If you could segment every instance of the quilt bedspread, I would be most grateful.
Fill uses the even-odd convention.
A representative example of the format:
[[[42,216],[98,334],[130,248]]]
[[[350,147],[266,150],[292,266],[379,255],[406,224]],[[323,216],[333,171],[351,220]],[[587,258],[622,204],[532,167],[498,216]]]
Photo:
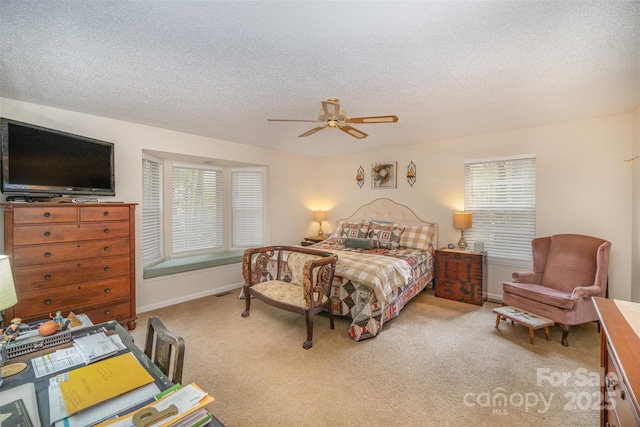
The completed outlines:
[[[334,253],[338,254],[339,260],[336,266],[335,275],[348,279],[355,283],[361,283],[374,290],[380,302],[388,302],[395,288],[405,285],[412,278],[412,272],[410,264],[405,259],[393,256],[377,255],[370,250],[366,251],[366,255],[358,251],[340,250],[336,248],[323,247],[322,248]],[[328,244],[325,246],[332,246]]]
[[[373,337],[380,332],[385,321],[396,317],[407,302],[426,287],[433,278],[433,249],[423,250],[407,248],[401,249],[373,249],[367,250],[347,248],[334,241],[324,241],[313,246],[317,248],[333,252],[339,255],[331,291],[332,311],[336,314],[351,317],[352,323],[349,329],[350,336],[357,341]],[[394,281],[383,283],[383,276],[378,275],[382,265],[382,271],[387,271]],[[377,276],[377,279],[372,280],[370,276]]]

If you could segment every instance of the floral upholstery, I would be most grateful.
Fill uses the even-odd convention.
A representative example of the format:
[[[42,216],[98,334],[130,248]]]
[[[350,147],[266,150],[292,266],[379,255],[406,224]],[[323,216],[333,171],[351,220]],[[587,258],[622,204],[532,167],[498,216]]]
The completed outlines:
[[[267,247],[247,249],[244,253],[243,260],[243,275],[245,282],[243,289],[246,307],[241,317],[250,317],[251,296],[273,306],[304,315],[307,332],[307,338],[303,345],[305,349],[312,347],[313,317],[321,311],[328,311],[332,330],[335,326],[329,300],[329,294],[337,260],[337,256],[329,252],[309,248],[294,246],[269,246]]]
[[[288,255],[287,261],[287,266],[291,274],[291,283],[298,286],[303,287],[304,283],[303,276],[303,269],[306,262],[320,259],[320,256],[307,254],[297,252],[293,252]],[[313,274],[316,277],[319,268],[315,268]],[[302,289],[298,292],[302,293]]]
[[[269,298],[288,304],[308,309],[301,286],[292,282],[292,283],[276,280],[270,280],[272,281],[262,282],[257,284],[252,287],[255,291],[259,292]],[[324,303],[328,300],[328,296],[323,295],[322,303]]]

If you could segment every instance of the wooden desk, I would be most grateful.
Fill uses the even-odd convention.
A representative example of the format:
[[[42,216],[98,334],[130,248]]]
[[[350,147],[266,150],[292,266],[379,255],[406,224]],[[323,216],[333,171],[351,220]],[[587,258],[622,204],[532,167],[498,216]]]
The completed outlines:
[[[596,297],[593,299],[601,324],[601,394],[604,399],[601,409],[601,426],[620,426],[625,427],[640,425],[640,408],[638,397],[640,390],[640,338],[631,326],[628,319],[614,300]],[[640,304],[628,303],[624,302],[636,310],[640,310]]]
[[[71,337],[76,336],[84,335],[93,328],[95,329],[103,327],[109,331],[113,331],[118,334],[127,348],[118,352],[117,354],[123,354],[130,351],[152,376],[155,383],[161,391],[174,385],[167,376],[145,355],[143,351],[134,344],[133,338],[121,325],[114,321],[112,321],[90,327],[74,330]],[[31,362],[27,361],[28,366],[26,370],[18,374],[4,379],[4,383],[2,389],[3,392],[20,385],[31,382],[34,383],[40,419],[43,426],[50,426],[48,385],[50,378],[65,371],[60,371],[40,378],[36,378]],[[211,420],[210,426],[224,426],[214,416]],[[134,409],[130,408],[118,415],[123,415],[132,411]],[[59,348],[53,347],[47,350],[55,351]],[[74,367],[66,370],[67,372],[78,367]],[[7,365],[14,361],[13,359],[8,361]]]

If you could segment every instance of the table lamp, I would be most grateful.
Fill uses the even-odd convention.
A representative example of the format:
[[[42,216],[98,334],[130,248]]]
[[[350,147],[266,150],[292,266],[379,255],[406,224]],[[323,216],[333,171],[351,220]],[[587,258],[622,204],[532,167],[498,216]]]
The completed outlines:
[[[7,255],[0,255],[0,327],[3,327],[4,314],[4,310],[13,306],[17,303],[17,297],[10,265],[9,259]],[[3,348],[4,344],[3,341],[0,345],[0,388],[2,385],[2,378],[8,376],[8,374],[4,366],[4,353]]]
[[[458,243],[458,247],[464,250],[467,246],[466,242],[464,238],[464,230],[472,227],[472,214],[468,212],[455,212],[453,215],[453,224],[454,228],[461,230],[461,237]]]
[[[322,228],[322,222],[327,220],[327,211],[318,210],[313,212],[313,218],[315,222],[319,222],[319,226],[318,235],[321,236],[324,234]]]

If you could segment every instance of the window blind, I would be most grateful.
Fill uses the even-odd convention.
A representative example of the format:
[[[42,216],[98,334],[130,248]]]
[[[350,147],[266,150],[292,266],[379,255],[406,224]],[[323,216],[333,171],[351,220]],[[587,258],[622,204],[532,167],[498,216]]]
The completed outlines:
[[[264,227],[264,187],[263,172],[260,170],[232,170],[232,247],[239,248],[258,247],[263,245]]]
[[[528,261],[532,260],[531,242],[535,235],[535,205],[536,201],[535,182],[536,163],[534,154],[520,157],[483,160],[472,160],[465,162],[465,211],[473,213],[472,228],[465,231],[465,238],[472,242],[483,242],[485,250],[492,261]]]
[[[173,253],[180,253],[223,248],[223,203],[222,170],[190,167],[186,167],[174,164],[172,171],[172,233]]]
[[[143,238],[143,261],[145,265],[159,260],[163,257],[162,248],[161,230],[162,224],[162,163],[150,159],[142,158],[143,184],[142,216]]]

